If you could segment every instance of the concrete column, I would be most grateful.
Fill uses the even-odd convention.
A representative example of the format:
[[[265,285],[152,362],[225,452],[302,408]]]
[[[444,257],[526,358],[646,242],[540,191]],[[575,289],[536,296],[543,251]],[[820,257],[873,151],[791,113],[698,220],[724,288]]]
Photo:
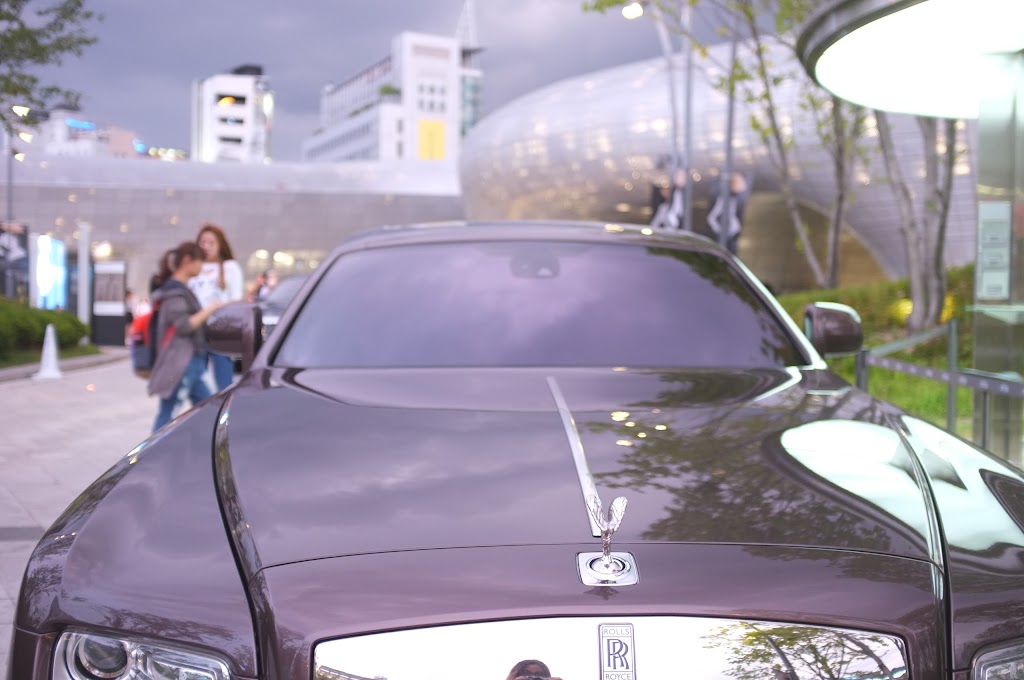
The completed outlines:
[[[1023,53],[987,56],[985,68],[978,75],[983,90],[979,117],[978,176],[979,209],[974,320],[974,368],[996,373],[1024,374],[1024,57]],[[975,395],[974,440],[980,443],[985,432],[986,448],[1018,464],[1024,462],[1021,425],[1024,406],[1021,400],[991,396],[985,409],[980,393]],[[986,428],[982,420],[985,410],[989,421]]]
[[[92,312],[91,307],[92,290],[91,261],[91,223],[80,221],[78,225],[79,238],[78,243],[78,289],[77,312],[78,318],[89,328],[91,333]],[[89,341],[88,337],[83,339],[83,344]]]

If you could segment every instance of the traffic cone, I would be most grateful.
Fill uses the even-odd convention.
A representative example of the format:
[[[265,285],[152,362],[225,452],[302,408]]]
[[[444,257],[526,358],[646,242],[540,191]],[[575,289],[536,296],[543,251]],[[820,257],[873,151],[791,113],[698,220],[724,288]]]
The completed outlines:
[[[63,376],[59,368],[58,360],[56,330],[52,323],[47,325],[45,332],[40,368],[32,377],[37,380],[44,379],[61,379]]]

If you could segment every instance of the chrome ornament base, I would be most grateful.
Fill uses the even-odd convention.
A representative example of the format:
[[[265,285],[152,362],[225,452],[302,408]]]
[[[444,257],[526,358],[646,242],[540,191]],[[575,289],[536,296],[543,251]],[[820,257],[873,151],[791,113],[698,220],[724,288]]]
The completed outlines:
[[[578,568],[581,579],[584,585],[593,586],[624,586],[638,584],[639,576],[635,559],[630,553],[620,552],[611,552],[607,560],[603,552],[578,553]]]

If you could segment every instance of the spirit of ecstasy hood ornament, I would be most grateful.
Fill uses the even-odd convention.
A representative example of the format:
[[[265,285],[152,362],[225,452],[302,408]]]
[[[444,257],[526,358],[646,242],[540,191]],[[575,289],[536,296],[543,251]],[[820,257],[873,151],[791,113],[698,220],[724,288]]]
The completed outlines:
[[[606,514],[598,494],[593,493],[585,495],[586,503],[592,525],[599,530],[602,541],[603,552],[585,552],[577,553],[577,562],[580,576],[584,585],[609,587],[634,585],[639,582],[639,574],[636,567],[636,561],[632,554],[627,552],[612,552],[612,537],[621,524],[627,505],[627,498],[617,497],[610,505]]]
[[[613,535],[619,527],[624,516],[627,504],[627,499],[621,496],[614,499],[611,504],[606,515],[603,511],[602,503],[598,495],[590,495],[587,499],[587,506],[601,533],[603,552],[601,560],[604,569],[615,571],[614,561],[611,554],[611,540]]]

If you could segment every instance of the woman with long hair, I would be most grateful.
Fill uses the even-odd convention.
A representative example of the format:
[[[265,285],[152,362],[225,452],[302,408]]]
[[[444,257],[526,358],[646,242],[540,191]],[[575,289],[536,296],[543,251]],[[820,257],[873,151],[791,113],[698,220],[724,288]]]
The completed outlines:
[[[193,406],[209,397],[211,393],[204,378],[208,356],[205,335],[205,323],[212,312],[224,303],[217,301],[202,306],[188,286],[189,280],[198,274],[204,262],[204,252],[195,242],[187,241],[179,244],[166,261],[172,272],[153,295],[156,318],[156,335],[150,339],[156,349],[156,358],[147,384],[148,394],[161,397],[153,430],[157,430],[170,421],[176,408],[188,397]]]
[[[162,254],[157,263],[157,272],[151,276],[149,283],[148,292],[151,294],[161,287],[170,277],[173,273],[170,263],[176,249],[169,249]]]
[[[204,258],[200,272],[190,280],[189,286],[203,307],[214,302],[226,303],[242,300],[244,295],[244,278],[242,268],[235,259],[232,250],[222,229],[210,223],[203,225],[198,232],[196,243],[202,250]],[[231,357],[210,353],[210,362],[217,390],[221,390],[230,385],[234,377],[234,365]]]

